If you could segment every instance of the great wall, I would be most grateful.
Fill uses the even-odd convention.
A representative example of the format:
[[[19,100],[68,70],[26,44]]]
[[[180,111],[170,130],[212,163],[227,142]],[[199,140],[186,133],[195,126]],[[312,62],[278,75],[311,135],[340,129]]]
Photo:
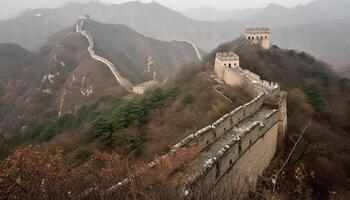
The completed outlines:
[[[89,19],[86,17],[80,17],[76,25],[76,32],[82,33],[83,36],[85,36],[89,43],[89,45],[88,50],[92,58],[98,61],[103,63],[108,66],[108,67],[111,71],[119,84],[126,90],[130,92],[134,91],[133,90],[133,85],[127,79],[122,77],[120,73],[114,65],[108,60],[96,54],[94,50],[94,46],[95,46],[93,38],[86,32],[88,31],[83,30],[83,28],[85,21],[85,20]]]
[[[204,188],[212,194],[218,194],[224,192],[230,192],[235,194],[234,199],[238,199],[247,198],[249,191],[255,190],[258,178],[268,166],[275,155],[277,148],[284,140],[287,128],[287,93],[281,90],[277,83],[269,82],[261,79],[259,75],[244,69],[240,68],[239,57],[233,52],[222,52],[216,54],[214,72],[217,82],[227,84],[234,87],[236,86],[243,87],[254,99],[224,115],[215,122],[190,135],[179,142],[172,147],[169,153],[160,157],[171,156],[176,156],[178,149],[193,147],[200,148],[200,152],[194,158],[189,166],[184,169],[177,172],[172,175],[173,182],[183,196],[190,196],[192,193],[200,188]],[[270,46],[270,40],[269,29],[265,28],[248,28],[246,31],[246,39],[253,44],[257,44],[266,49]],[[77,32],[81,32],[89,41],[90,46],[89,51],[93,58],[102,62],[111,67],[115,67],[109,62],[96,55],[93,51],[93,42],[91,37],[86,32],[82,30],[83,19],[76,25]],[[129,178],[122,181],[104,190],[105,194],[117,189],[121,186],[130,182]],[[149,165],[150,170],[157,166],[160,159],[151,162]],[[115,75],[117,80],[122,83],[123,78],[118,74],[114,68],[112,71]],[[83,197],[94,190],[98,190],[98,188],[90,188],[84,192]],[[128,83],[123,86],[130,89],[130,84]],[[198,55],[201,58],[197,49]]]
[[[107,59],[103,57],[96,54],[94,50],[95,44],[93,38],[87,31],[88,30],[83,30],[84,25],[86,21],[90,19],[89,15],[87,15],[79,18],[75,26],[76,32],[80,33],[87,39],[89,44],[88,51],[90,55],[93,59],[103,63],[108,66],[108,67],[113,74],[115,78],[119,85],[121,85],[126,91],[141,95],[145,93],[144,92],[157,86],[161,83],[155,80],[151,80],[140,84],[135,86],[133,86],[131,82],[126,78],[122,77],[120,73],[117,69],[115,65]],[[192,46],[197,56],[199,61],[202,59],[201,55],[196,45],[193,43],[189,41],[185,40],[178,40],[178,41],[187,43]]]
[[[256,74],[240,67],[239,58],[234,52],[223,52],[216,54],[214,72],[218,82],[223,82],[234,87],[236,86],[244,88],[250,95],[255,97],[253,100],[241,106],[226,114],[212,124],[190,135],[172,147],[170,154],[176,155],[178,148],[187,148],[193,146],[200,149],[200,153],[192,160],[190,166],[180,172],[173,175],[177,186],[182,194],[186,196],[191,195],[192,192],[204,188],[214,194],[219,194],[225,192],[230,192],[235,194],[235,199],[246,198],[250,190],[255,190],[258,178],[268,166],[275,155],[278,146],[281,144],[285,137],[287,126],[287,93],[281,90],[277,83],[270,82],[263,80]],[[257,44],[266,49],[269,48],[270,33],[268,28],[250,28],[246,30],[246,39],[253,44]]]

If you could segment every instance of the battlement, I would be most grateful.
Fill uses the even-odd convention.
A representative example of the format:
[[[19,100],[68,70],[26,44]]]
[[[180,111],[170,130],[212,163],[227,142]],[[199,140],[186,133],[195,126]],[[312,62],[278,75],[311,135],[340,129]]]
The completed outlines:
[[[257,27],[253,28],[246,28],[246,29],[245,33],[248,34],[270,34],[270,29],[266,27]]]
[[[239,57],[233,52],[220,52],[216,54],[216,58],[222,61],[233,61],[238,60],[239,62]]]
[[[251,43],[260,45],[262,48],[267,49],[270,47],[270,29],[265,27],[256,27],[254,28],[246,28],[245,35],[246,35],[246,39],[251,42]]]
[[[232,86],[244,86],[251,95],[256,96],[262,93],[271,93],[274,91],[279,91],[279,84],[275,83],[263,80],[262,80],[260,76],[254,73],[247,70],[242,69],[239,65],[239,56],[232,52],[223,52],[221,53],[217,53],[215,63],[214,70],[218,78],[219,79]]]

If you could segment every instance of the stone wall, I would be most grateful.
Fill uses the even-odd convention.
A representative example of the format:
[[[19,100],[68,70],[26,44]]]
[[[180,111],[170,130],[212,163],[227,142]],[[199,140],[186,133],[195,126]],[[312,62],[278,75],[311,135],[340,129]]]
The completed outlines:
[[[95,46],[94,41],[91,35],[89,35],[87,31],[83,30],[84,25],[86,20],[88,20],[88,18],[86,17],[80,17],[76,24],[76,32],[80,32],[88,41],[89,44],[88,51],[90,55],[93,59],[103,63],[108,67],[114,76],[118,84],[124,88],[126,90],[130,92],[133,92],[133,86],[130,81],[123,77],[122,77],[120,73],[114,65],[114,64],[105,58],[100,56],[95,53],[94,48]]]
[[[215,194],[222,193],[226,191],[230,191],[235,193],[234,199],[248,199],[249,190],[255,190],[256,188],[258,178],[269,165],[274,156],[276,152],[277,144],[277,131],[278,127],[276,124],[268,130],[263,137],[262,137],[243,154],[225,173],[220,179],[212,188],[212,192]]]
[[[215,142],[217,138],[221,136],[230,129],[232,128],[240,122],[256,113],[262,106],[264,104],[266,96],[265,94],[261,94],[250,102],[247,103],[226,114],[215,122],[200,130],[190,135],[172,147],[172,151],[176,151],[177,148],[187,147],[193,145],[197,145],[202,148],[204,148],[209,145]]]
[[[255,189],[258,176],[262,174],[263,170],[266,169],[276,153],[277,145],[277,141],[278,123],[280,116],[279,110],[276,111],[264,120],[262,124],[258,123],[253,124],[245,133],[243,137],[232,140],[231,144],[227,148],[220,151],[218,153],[212,160],[208,162],[207,170],[191,177],[188,184],[192,185],[194,191],[197,183],[200,184],[200,187],[208,188],[214,192],[222,192],[225,190],[233,191],[238,195],[235,197],[239,197],[239,194],[247,194],[248,189]]]
[[[247,70],[243,70],[239,66],[232,68],[226,66],[220,57],[223,54],[219,54],[216,59],[214,70],[218,78],[232,86],[240,86],[244,88],[252,95],[257,97],[253,100],[237,108],[224,116],[214,123],[191,135],[186,138],[172,148],[172,152],[176,152],[176,148],[198,145],[203,151],[203,156],[186,176],[185,186],[181,189],[184,194],[189,194],[191,190],[196,190],[196,187],[206,188],[214,193],[233,192],[237,200],[246,195],[250,189],[255,189],[258,177],[266,169],[276,153],[277,145],[284,140],[287,124],[286,92],[280,92],[279,84],[263,80],[256,74]],[[271,113],[265,116],[266,109]],[[209,159],[204,155],[211,155]],[[272,110],[271,106],[277,108]],[[211,153],[204,153],[208,150]],[[258,118],[255,116],[264,116]],[[221,149],[213,148],[220,147]]]

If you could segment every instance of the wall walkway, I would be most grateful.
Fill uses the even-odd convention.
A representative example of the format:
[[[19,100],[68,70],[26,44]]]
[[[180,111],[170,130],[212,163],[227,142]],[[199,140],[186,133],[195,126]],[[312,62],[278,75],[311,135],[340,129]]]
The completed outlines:
[[[76,32],[80,32],[88,40],[89,44],[88,50],[92,58],[107,65],[107,66],[113,74],[118,83],[126,90],[130,92],[133,92],[133,86],[130,81],[129,81],[125,78],[122,77],[120,73],[114,65],[114,64],[105,58],[102,57],[96,54],[94,50],[94,41],[92,37],[86,32],[88,31],[83,30],[83,27],[86,19],[85,17],[81,17],[78,21],[76,25]]]

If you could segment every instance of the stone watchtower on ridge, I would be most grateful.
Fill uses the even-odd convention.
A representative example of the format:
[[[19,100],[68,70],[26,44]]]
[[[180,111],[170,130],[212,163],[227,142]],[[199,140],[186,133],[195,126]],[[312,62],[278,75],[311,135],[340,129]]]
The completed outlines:
[[[247,28],[245,32],[246,38],[249,41],[254,44],[260,45],[261,47],[265,49],[269,49],[270,47],[270,29],[265,27],[258,27],[256,28]]]
[[[227,68],[231,69],[239,67],[240,63],[239,62],[239,57],[233,52],[225,52],[221,53],[217,53],[216,55],[215,66],[214,70],[220,80],[224,79],[224,72],[225,68]]]

